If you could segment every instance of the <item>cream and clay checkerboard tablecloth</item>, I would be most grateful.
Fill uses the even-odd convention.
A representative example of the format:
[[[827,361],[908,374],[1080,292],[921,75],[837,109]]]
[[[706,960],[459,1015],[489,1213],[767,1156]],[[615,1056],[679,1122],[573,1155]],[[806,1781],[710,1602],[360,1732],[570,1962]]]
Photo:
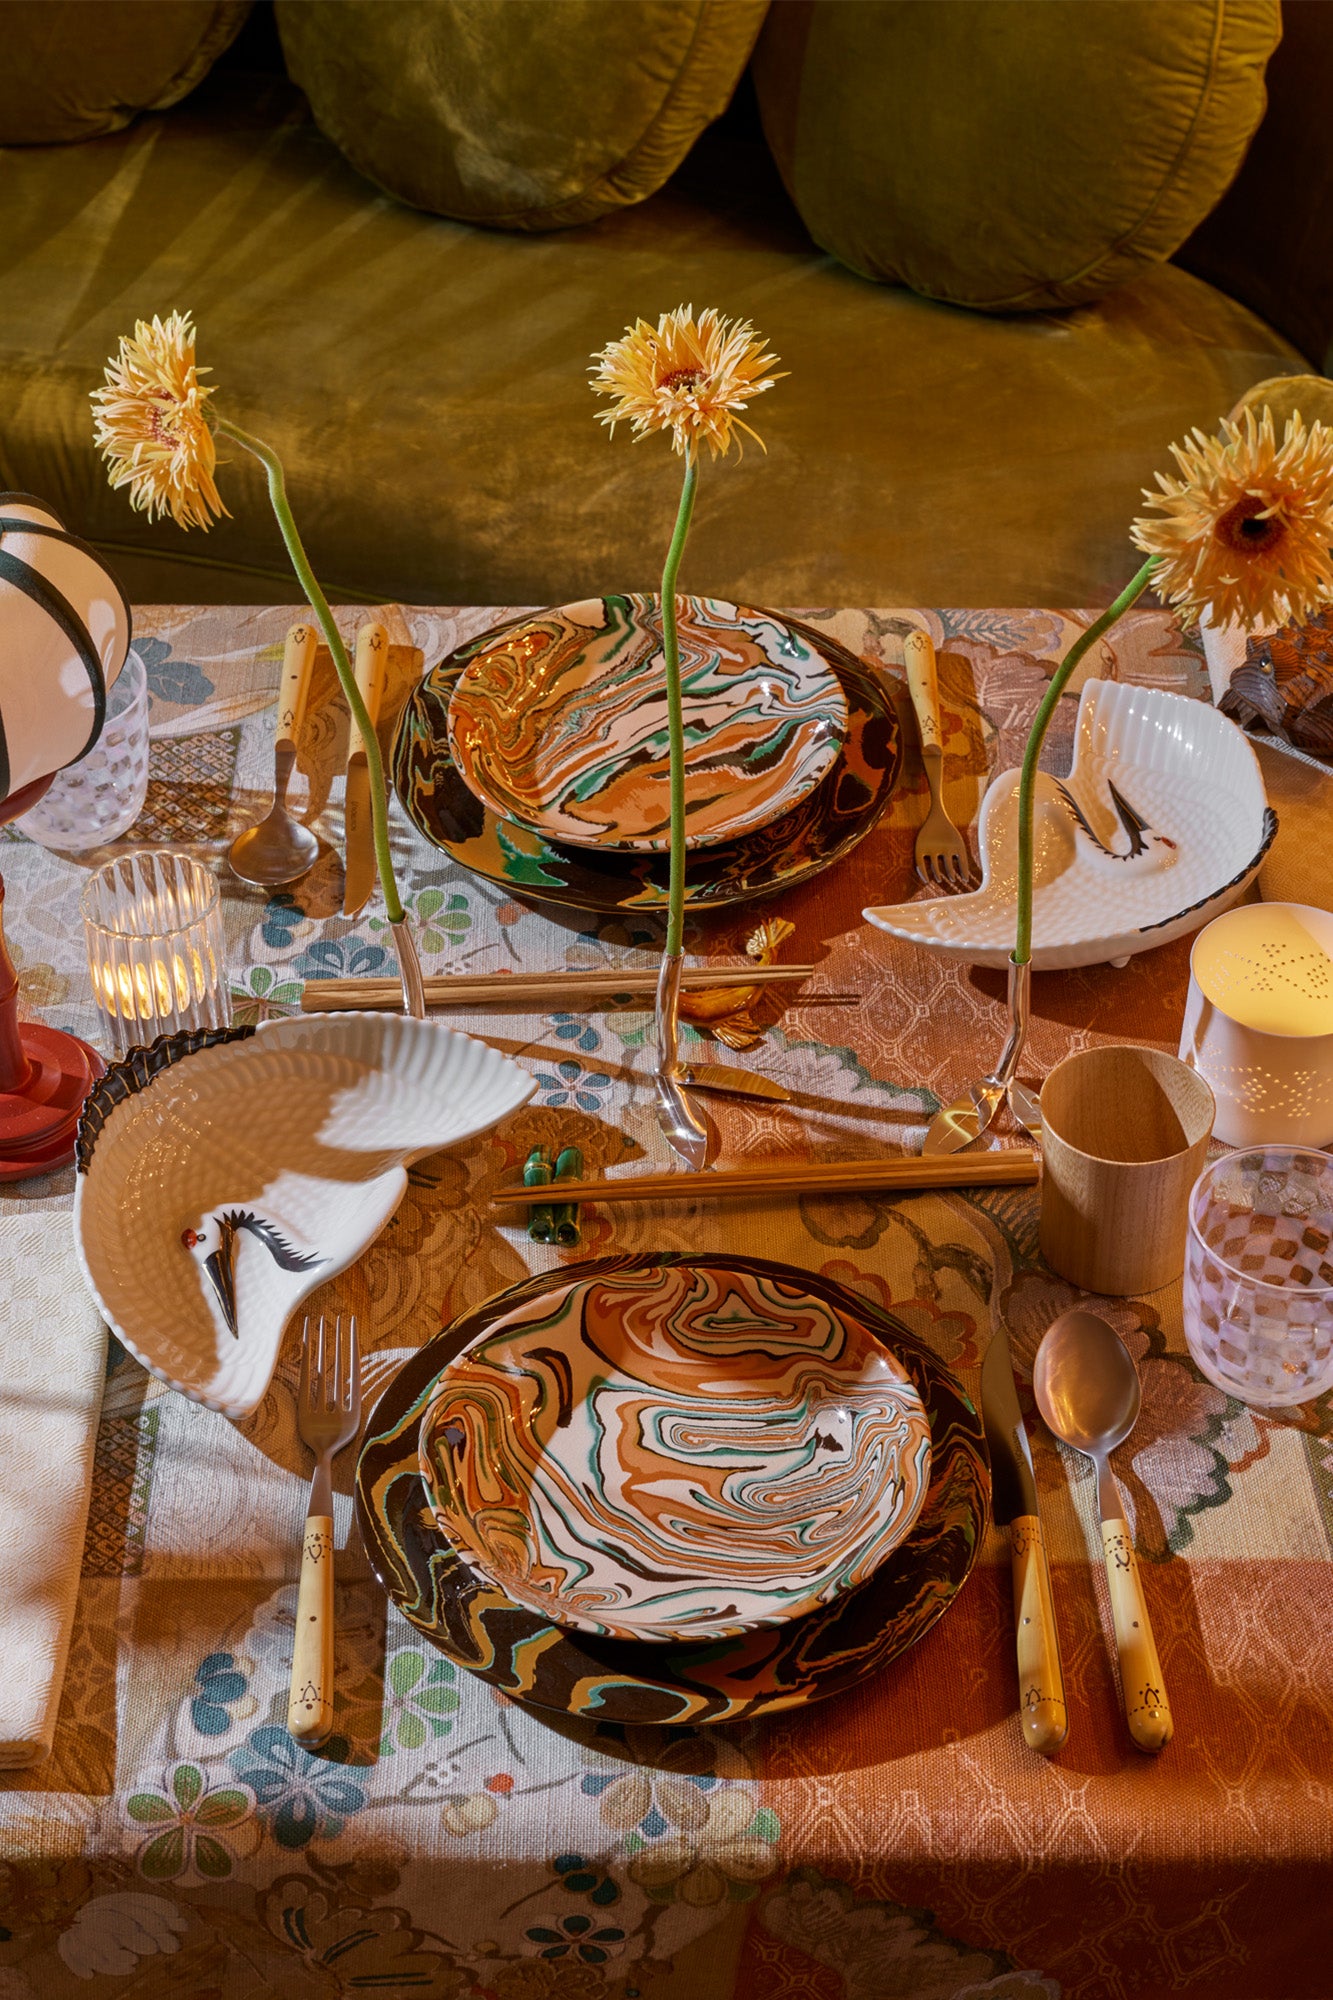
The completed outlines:
[[[1139,1430],[1118,1457],[1175,1712],[1176,1740],[1156,1762],[1131,1749],[1120,1715],[1091,1476],[1032,1425],[1072,1718],[1067,1749],[1049,1766],[1024,1748],[1017,1721],[1007,1546],[993,1531],[958,1602],[917,1648],[855,1694],[763,1723],[706,1732],[555,1727],[452,1667],[384,1604],[350,1526],[350,1453],[339,1475],[338,1737],[322,1757],[295,1749],[283,1726],[308,1460],[295,1439],[291,1342],[261,1409],[238,1427],[166,1390],[112,1346],[73,1644],[53,1759],[41,1771],[0,1776],[0,2000],[64,2000],[64,1995],[313,2000],[367,1993],[512,2000],[1104,2000],[1185,1993],[1207,2000],[1325,2000],[1333,1986],[1327,1898],[1333,1860],[1333,1398],[1271,1420],[1220,1395],[1188,1363],[1176,1289],[1104,1308],[1134,1350],[1145,1389]],[[587,1211],[580,1252],[538,1247],[469,1198],[470,1184],[516,1167],[534,1142],[577,1139],[590,1166],[668,1164],[651,1105],[646,1013],[449,1016],[516,1055],[538,1078],[534,1104],[499,1131],[425,1164],[390,1229],[335,1290],[366,1328],[368,1402],[402,1356],[456,1312],[533,1270],[614,1249],[701,1247],[768,1255],[823,1272],[891,1306],[974,1388],[991,1325],[1006,1318],[1023,1375],[1044,1327],[1074,1296],[1040,1264],[1031,1190]],[[907,895],[925,783],[913,750],[881,827],[837,868],[780,902],[829,1002],[789,1006],[752,1061],[800,1094],[801,1110],[714,1100],[724,1157],[832,1157],[913,1147],[935,1106],[990,1063],[1004,1035],[1002,977],[950,967],[870,929],[861,907]],[[153,695],[152,787],[133,840],[219,854],[268,796],[273,698],[289,610],[148,608],[135,617]],[[547,915],[464,873],[395,815],[394,838],[429,972],[654,961],[654,921]],[[970,820],[989,771],[1014,762],[1049,666],[1080,620],[1025,610],[930,614],[940,649],[951,809]],[[304,978],[391,971],[392,948],[374,902],[356,923],[337,915],[337,864],[272,897],[223,880],[237,1018],[290,1010]],[[1128,1038],[1175,1049],[1187,978],[1188,940],[1111,968],[1038,976],[1028,1072],[1037,1078],[1070,1048]],[[76,909],[88,862],[49,855],[12,829],[0,836],[8,930],[28,1011],[96,1038]],[[1269,895],[1328,901],[1331,781],[1267,751],[1264,772],[1284,825],[1265,871]],[[1202,662],[1162,614],[1139,612],[1101,644],[1098,672],[1202,694]],[[478,609],[395,612],[429,664],[499,615]],[[901,614],[811,614],[868,659],[892,658]],[[6,1216],[70,1203],[70,1174],[0,1190],[0,1269]],[[754,920],[744,909],[699,926],[690,949],[734,953]],[[1068,757],[1074,702],[1065,701],[1048,756]],[[319,825],[341,834],[337,783]]]

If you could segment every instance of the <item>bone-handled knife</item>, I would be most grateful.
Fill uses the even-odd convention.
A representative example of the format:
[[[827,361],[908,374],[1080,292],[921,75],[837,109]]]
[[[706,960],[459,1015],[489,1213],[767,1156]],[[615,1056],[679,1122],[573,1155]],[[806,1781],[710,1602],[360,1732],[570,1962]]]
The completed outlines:
[[[369,898],[376,883],[376,860],[374,852],[369,773],[364,742],[354,715],[350,719],[345,801],[345,886],[343,916],[356,917]],[[387,684],[389,639],[385,626],[373,622],[359,628],[356,641],[354,673],[372,728],[376,725]]]
[[[981,1387],[983,1423],[992,1461],[993,1509],[996,1523],[1009,1525],[1021,1724],[1029,1747],[1052,1756],[1065,1741],[1068,1724],[1050,1578],[1029,1443],[1017,1397],[1007,1331],[1001,1326],[993,1335],[982,1366]]]

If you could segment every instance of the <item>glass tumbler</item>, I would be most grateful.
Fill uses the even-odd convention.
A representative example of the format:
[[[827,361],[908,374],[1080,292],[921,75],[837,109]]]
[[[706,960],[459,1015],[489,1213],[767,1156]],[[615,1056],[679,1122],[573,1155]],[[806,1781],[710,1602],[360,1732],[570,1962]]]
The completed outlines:
[[[120,838],[133,826],[143,808],[148,784],[149,758],[149,706],[146,673],[140,656],[131,648],[109,694],[103,731],[91,751],[81,760],[59,772],[41,801],[17,822],[23,832],[43,846],[60,851],[88,850]]]
[[[1201,1174],[1191,1195],[1183,1301],[1184,1330],[1189,1351],[1202,1372],[1219,1388],[1247,1403],[1267,1407],[1296,1404],[1320,1395],[1333,1381],[1333,1156],[1325,1152],[1272,1145],[1237,1151],[1214,1163]]]
[[[217,879],[206,867],[186,856],[163,850],[124,854],[93,873],[80,899],[89,969],[96,1004],[106,1018],[113,1047],[120,1055],[167,1032],[230,1025],[231,1009]]]

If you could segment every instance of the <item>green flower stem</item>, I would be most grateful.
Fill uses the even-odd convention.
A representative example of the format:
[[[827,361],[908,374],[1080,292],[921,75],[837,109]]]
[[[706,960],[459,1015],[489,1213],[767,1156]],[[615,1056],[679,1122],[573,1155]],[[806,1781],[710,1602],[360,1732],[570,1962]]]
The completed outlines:
[[[287,499],[283,467],[277,453],[261,440],[227,420],[218,417],[214,428],[253,454],[266,469],[270,499],[293,569],[325,636],[345,698],[359,730],[366,753],[376,862],[390,923],[405,921],[390,852],[384,772],[377,737],[355,680],[353,667],[325,596],[309,562]]]
[[[1056,706],[1077,665],[1091,647],[1130,608],[1150,583],[1158,559],[1150,557],[1111,605],[1076,640],[1053,675],[1035,717],[1024,752],[1019,789],[1018,870],[1016,943],[1012,961],[1021,966],[1030,961],[1033,893],[1035,780],[1041,748]]]
[[[676,611],[676,581],[692,516],[697,483],[697,460],[693,452],[687,458],[678,513],[663,570],[661,589],[661,612],[668,709],[670,789],[670,835],[668,921],[665,951],[668,957],[680,956],[683,948],[685,869],[685,751]]]

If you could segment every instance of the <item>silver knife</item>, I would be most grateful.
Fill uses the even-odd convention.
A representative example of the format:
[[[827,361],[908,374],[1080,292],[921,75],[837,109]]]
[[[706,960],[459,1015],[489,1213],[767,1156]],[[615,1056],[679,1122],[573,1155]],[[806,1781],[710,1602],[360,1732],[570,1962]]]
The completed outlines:
[[[1029,1442],[1017,1397],[1007,1330],[1000,1326],[993,1335],[981,1371],[982,1415],[992,1463],[993,1510],[996,1523],[1009,1525],[1021,1723],[1028,1746],[1048,1756],[1057,1752],[1066,1738],[1068,1723],[1050,1579]]]

